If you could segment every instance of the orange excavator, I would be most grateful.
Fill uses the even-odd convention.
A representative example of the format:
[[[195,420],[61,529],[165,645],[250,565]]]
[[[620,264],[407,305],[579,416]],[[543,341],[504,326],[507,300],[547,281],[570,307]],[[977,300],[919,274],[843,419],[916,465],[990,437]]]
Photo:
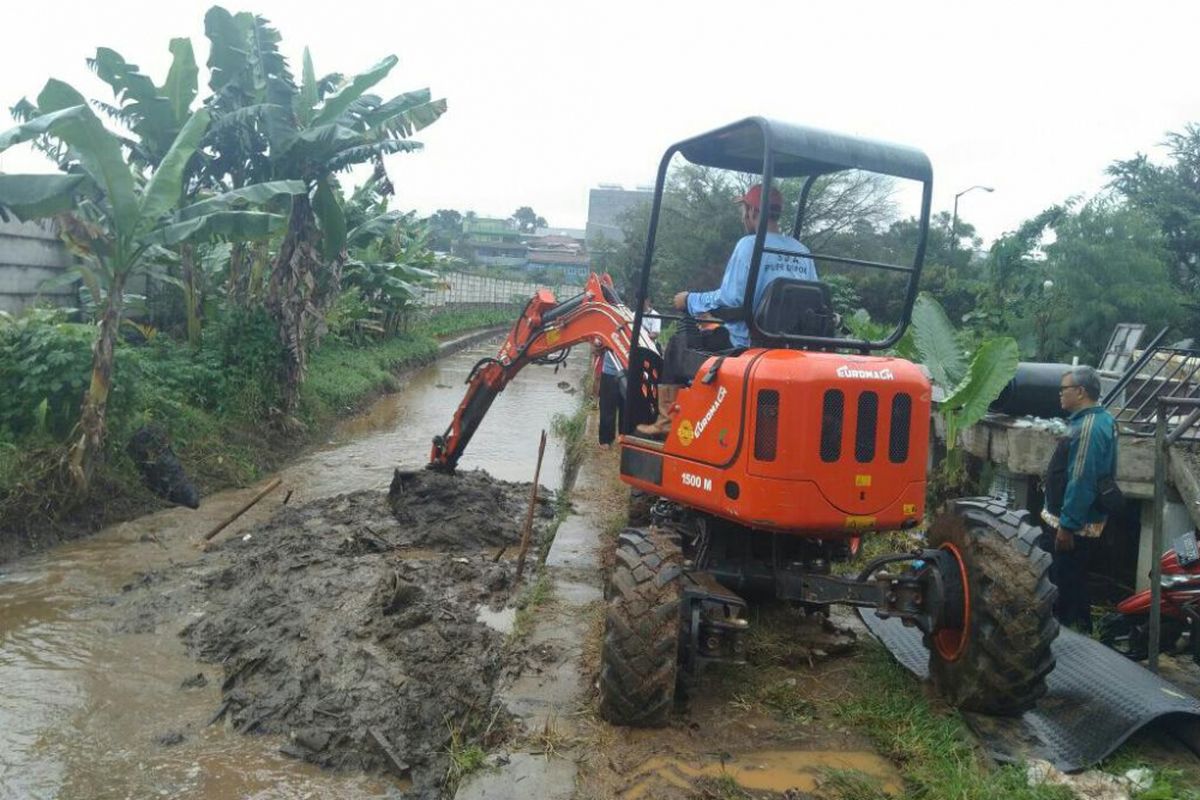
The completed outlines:
[[[626,406],[620,443],[620,476],[631,488],[630,525],[619,537],[614,570],[608,578],[606,621],[601,663],[601,712],[613,723],[638,726],[665,725],[671,710],[678,676],[711,662],[743,660],[747,597],[784,598],[815,614],[836,603],[863,608],[918,628],[924,635],[934,681],[951,702],[966,709],[1014,715],[1034,705],[1054,664],[1049,648],[1059,629],[1051,614],[1055,589],[1048,579],[1049,557],[1032,547],[1038,531],[990,499],[956,499],[928,526],[921,549],[872,558],[851,574],[835,574],[831,565],[854,558],[865,534],[924,526],[931,411],[931,384],[920,366],[889,354],[908,326],[921,272],[930,214],[933,172],[924,153],[905,147],[752,117],[671,146],[660,162],[637,298],[631,313],[607,276],[591,275],[580,295],[560,301],[545,289],[532,298],[495,358],[482,359],[469,376],[467,392],[444,435],[434,438],[430,468],[452,471],[493,400],[525,365],[559,359],[572,344],[601,344],[626,370]],[[743,306],[724,310],[724,318],[746,322],[751,346],[711,353],[686,349],[691,380],[678,392],[665,442],[637,435],[635,425],[655,418],[663,361],[643,330],[643,313],[668,167],[676,155],[696,164],[757,175],[768,188],[777,177],[801,179],[792,236],[801,238],[807,201],[816,181],[849,169],[915,182],[921,190],[920,236],[911,264],[892,264],[814,252],[810,257],[835,269],[882,269],[904,278],[902,318],[888,336],[875,341],[839,334],[827,284],[760,275],[767,244],[766,214],[756,232]],[[696,320],[664,315],[687,338]]]

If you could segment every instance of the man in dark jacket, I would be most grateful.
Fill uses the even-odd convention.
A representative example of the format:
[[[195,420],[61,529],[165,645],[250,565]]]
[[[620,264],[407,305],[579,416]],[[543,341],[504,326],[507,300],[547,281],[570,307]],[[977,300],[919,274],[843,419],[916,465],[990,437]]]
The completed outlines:
[[[1115,480],[1117,452],[1115,419],[1098,403],[1100,392],[1099,377],[1093,368],[1079,365],[1064,374],[1060,383],[1060,405],[1070,414],[1068,434],[1058,445],[1047,469],[1043,521],[1050,527],[1053,558],[1051,577],[1059,591],[1054,613],[1061,623],[1089,632],[1092,628],[1086,569],[1091,543],[1102,534],[1107,518],[1099,503],[1102,482]]]

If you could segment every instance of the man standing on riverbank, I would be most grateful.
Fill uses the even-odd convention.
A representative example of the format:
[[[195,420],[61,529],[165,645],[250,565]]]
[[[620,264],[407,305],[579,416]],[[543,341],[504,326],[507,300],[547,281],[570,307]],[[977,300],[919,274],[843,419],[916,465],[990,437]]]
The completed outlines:
[[[1091,609],[1086,570],[1090,551],[1103,532],[1107,519],[1101,494],[1115,492],[1117,448],[1115,420],[1099,402],[1100,384],[1097,372],[1089,366],[1076,366],[1062,376],[1059,389],[1061,407],[1070,414],[1068,435],[1061,440],[1050,461],[1045,480],[1045,502],[1042,517],[1050,530],[1048,538],[1053,558],[1050,577],[1059,590],[1054,613],[1060,622],[1086,632],[1092,630]]]

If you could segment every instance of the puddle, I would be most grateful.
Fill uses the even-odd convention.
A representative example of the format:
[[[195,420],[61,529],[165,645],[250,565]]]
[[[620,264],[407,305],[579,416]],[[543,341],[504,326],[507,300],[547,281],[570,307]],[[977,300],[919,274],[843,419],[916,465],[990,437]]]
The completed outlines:
[[[505,635],[511,633],[515,624],[516,608],[510,607],[505,607],[497,611],[485,605],[478,607],[476,620]]]
[[[261,485],[205,497],[201,510],[171,509],[111,527],[88,539],[62,545],[49,552],[5,564],[0,572],[0,800],[34,798],[160,797],[189,798],[400,797],[406,784],[376,776],[332,773],[280,755],[281,737],[242,735],[207,722],[220,703],[221,670],[199,665],[186,655],[177,629],[123,631],[110,599],[140,574],[196,562],[200,537],[256,495]],[[467,350],[412,373],[400,392],[382,398],[360,417],[339,426],[328,444],[296,460],[280,473],[284,485],[228,527],[219,538],[237,538],[275,513],[290,490],[293,505],[364,489],[387,489],[395,466],[423,467],[432,437],[444,430],[461,395],[465,375],[481,356],[494,354],[494,343]],[[530,366],[499,396],[461,461],[462,469],[482,468],[503,479],[527,481],[532,477],[539,433],[556,413],[570,413],[579,401],[556,387],[561,379],[580,380],[587,357],[575,354],[564,369]],[[553,437],[548,443],[542,483],[557,489],[562,448]],[[204,671],[208,685],[183,691],[181,682]],[[166,747],[158,739],[182,733],[182,742]],[[420,560],[426,553],[416,547],[398,554]],[[206,609],[185,607],[183,617],[198,618]],[[163,603],[177,600],[164,591]]]
[[[759,751],[732,755],[722,762],[696,763],[681,758],[667,757],[654,757],[645,762],[635,771],[632,783],[619,794],[622,800],[654,799],[665,785],[687,791],[692,790],[697,781],[729,776],[745,789],[753,791],[768,791],[781,794],[790,790],[810,792],[816,789],[829,771],[852,771],[876,782],[880,789],[889,795],[898,796],[903,788],[902,779],[893,765],[878,755],[869,752],[817,751]]]

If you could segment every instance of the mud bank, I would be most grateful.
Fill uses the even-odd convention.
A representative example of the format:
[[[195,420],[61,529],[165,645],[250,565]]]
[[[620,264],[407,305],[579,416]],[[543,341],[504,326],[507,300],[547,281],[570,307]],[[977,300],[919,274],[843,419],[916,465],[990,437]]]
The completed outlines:
[[[446,778],[453,741],[466,735],[477,741],[506,736],[507,717],[492,696],[496,683],[519,657],[508,638],[479,621],[480,607],[499,608],[516,594],[513,562],[495,558],[500,548],[518,543],[530,486],[502,481],[478,471],[449,476],[424,471],[397,477],[389,492],[357,492],[282,509],[269,521],[218,547],[196,564],[148,575],[128,587],[126,625],[134,631],[193,617],[180,634],[197,660],[222,665],[222,701],[211,718],[244,733],[275,733],[289,737],[281,752],[330,769],[391,773],[408,798],[437,798]],[[542,491],[535,526],[543,532],[553,520],[552,492]]]
[[[102,472],[87,500],[64,514],[63,505],[72,501],[66,487],[53,482],[27,497],[0,497],[0,565],[92,534],[107,526],[134,519],[171,505],[132,478],[120,482]],[[311,445],[325,439],[334,420],[326,419],[307,431],[278,431],[264,424],[256,426],[240,425],[223,431],[227,438],[241,443],[253,452],[256,471],[272,472],[295,458]],[[227,453],[205,452],[191,458],[166,478],[169,484],[193,481],[207,496],[237,484],[230,481],[227,470],[219,465]],[[506,326],[491,326],[450,336],[439,342],[434,351],[394,365],[392,371],[397,383],[407,373],[497,336],[506,330]],[[359,397],[353,406],[337,410],[339,416],[350,416],[395,386],[378,386]],[[135,463],[145,460],[145,456],[137,452],[145,447],[139,443],[131,441],[131,457]],[[185,505],[204,501],[199,497],[172,498]],[[163,490],[168,494],[175,488],[169,485]]]

